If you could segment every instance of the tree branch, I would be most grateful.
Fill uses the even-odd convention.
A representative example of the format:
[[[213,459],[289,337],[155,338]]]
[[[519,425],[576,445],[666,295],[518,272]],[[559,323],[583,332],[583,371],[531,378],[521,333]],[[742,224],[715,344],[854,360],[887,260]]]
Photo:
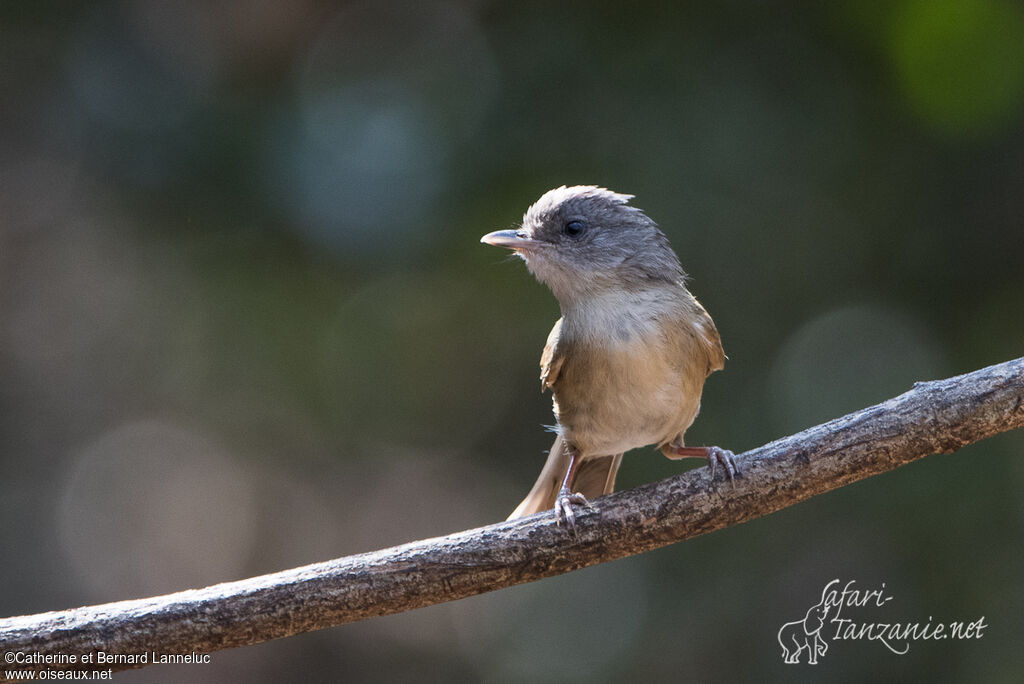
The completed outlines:
[[[577,537],[556,526],[553,512],[249,579],[157,597],[0,620],[0,651],[38,654],[139,653],[175,654],[204,653],[279,638],[381,615],[392,614],[544,578],[656,548],[763,516],[817,495],[900,466],[933,453],[948,453],[995,434],[1024,426],[1024,362],[1022,358],[945,380],[919,383],[908,393],[737,456],[745,475],[734,486],[710,481],[708,469],[702,468],[599,499],[592,510],[580,510]],[[38,669],[106,669],[110,665],[40,664],[23,666]],[[114,670],[140,666],[115,663]]]

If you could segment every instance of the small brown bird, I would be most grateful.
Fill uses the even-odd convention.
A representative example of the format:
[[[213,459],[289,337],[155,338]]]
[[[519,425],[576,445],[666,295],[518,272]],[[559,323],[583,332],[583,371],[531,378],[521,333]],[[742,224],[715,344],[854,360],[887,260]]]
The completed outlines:
[[[589,505],[587,499],[612,492],[624,451],[655,443],[667,458],[705,457],[712,468],[721,463],[730,480],[739,474],[732,452],[716,447],[684,447],[683,435],[698,414],[704,379],[724,366],[725,357],[718,332],[709,314],[685,287],[685,274],[665,235],[643,211],[627,204],[632,197],[594,186],[562,187],[547,192],[526,212],[521,229],[491,232],[480,241],[516,251],[533,274],[557,297],[562,313],[549,335],[541,360],[541,390],[552,390],[557,436],[535,486],[508,519],[521,517],[554,507],[560,523],[575,528],[574,504]]]

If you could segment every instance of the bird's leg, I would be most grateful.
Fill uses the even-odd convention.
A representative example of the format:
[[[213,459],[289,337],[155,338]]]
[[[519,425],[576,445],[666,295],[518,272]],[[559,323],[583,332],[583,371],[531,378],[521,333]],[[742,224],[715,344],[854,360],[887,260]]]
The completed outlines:
[[[735,460],[734,452],[716,446],[698,447],[691,447],[670,445],[665,451],[666,455],[670,458],[698,457],[708,460],[711,470],[712,480],[715,475],[717,465],[721,464],[732,483],[736,476],[743,476]]]
[[[584,494],[571,492],[571,487],[575,480],[578,469],[582,460],[581,455],[577,449],[566,442],[565,446],[570,462],[556,499],[554,506],[559,526],[564,522],[568,529],[575,532],[575,517],[571,504],[590,505]]]

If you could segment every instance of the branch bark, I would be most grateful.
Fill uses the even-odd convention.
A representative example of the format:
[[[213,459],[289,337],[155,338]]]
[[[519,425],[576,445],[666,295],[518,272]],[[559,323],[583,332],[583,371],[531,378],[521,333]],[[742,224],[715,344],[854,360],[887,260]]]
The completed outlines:
[[[1024,362],[1022,358],[945,380],[917,383],[913,389],[890,400],[743,453],[737,457],[745,475],[734,486],[710,481],[708,469],[702,468],[599,499],[593,509],[579,511],[577,537],[556,526],[553,512],[244,580],[157,597],[0,620],[0,651],[32,654],[139,653],[176,654],[207,653],[413,609],[544,578],[642,552],[738,524],[935,453],[948,453],[995,434],[1024,426]],[[107,669],[110,665],[88,666],[77,663],[16,665],[28,669]],[[116,670],[140,666],[123,662],[112,666]]]

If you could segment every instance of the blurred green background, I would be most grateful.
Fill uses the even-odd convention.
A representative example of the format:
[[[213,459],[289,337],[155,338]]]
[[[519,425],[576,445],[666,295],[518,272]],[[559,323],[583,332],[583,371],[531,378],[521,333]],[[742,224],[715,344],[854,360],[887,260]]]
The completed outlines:
[[[665,229],[721,332],[730,361],[710,381],[688,442],[746,449],[900,393],[917,380],[949,376],[1024,355],[1024,10],[1004,0],[917,0],[817,3],[596,3],[572,7],[538,2],[136,2],[2,4],[0,18],[0,615],[24,614],[167,592],[263,573],[499,521],[529,489],[549,447],[550,397],[538,394],[537,361],[558,306],[521,264],[477,242],[484,232],[513,226],[533,199],[557,184],[595,183],[629,194]],[[459,602],[214,655],[212,665],[157,667],[117,676],[127,682],[616,681],[862,679],[1012,681],[1024,670],[1024,438],[1019,431],[846,488],[760,520],[638,557]],[[801,618],[832,577],[887,589],[895,599],[863,621],[987,620],[982,640],[917,643],[902,657],[872,643],[836,642],[814,670],[783,665],[775,635],[782,623]],[[622,488],[668,476],[682,467],[649,449],[629,454],[619,475]]]

